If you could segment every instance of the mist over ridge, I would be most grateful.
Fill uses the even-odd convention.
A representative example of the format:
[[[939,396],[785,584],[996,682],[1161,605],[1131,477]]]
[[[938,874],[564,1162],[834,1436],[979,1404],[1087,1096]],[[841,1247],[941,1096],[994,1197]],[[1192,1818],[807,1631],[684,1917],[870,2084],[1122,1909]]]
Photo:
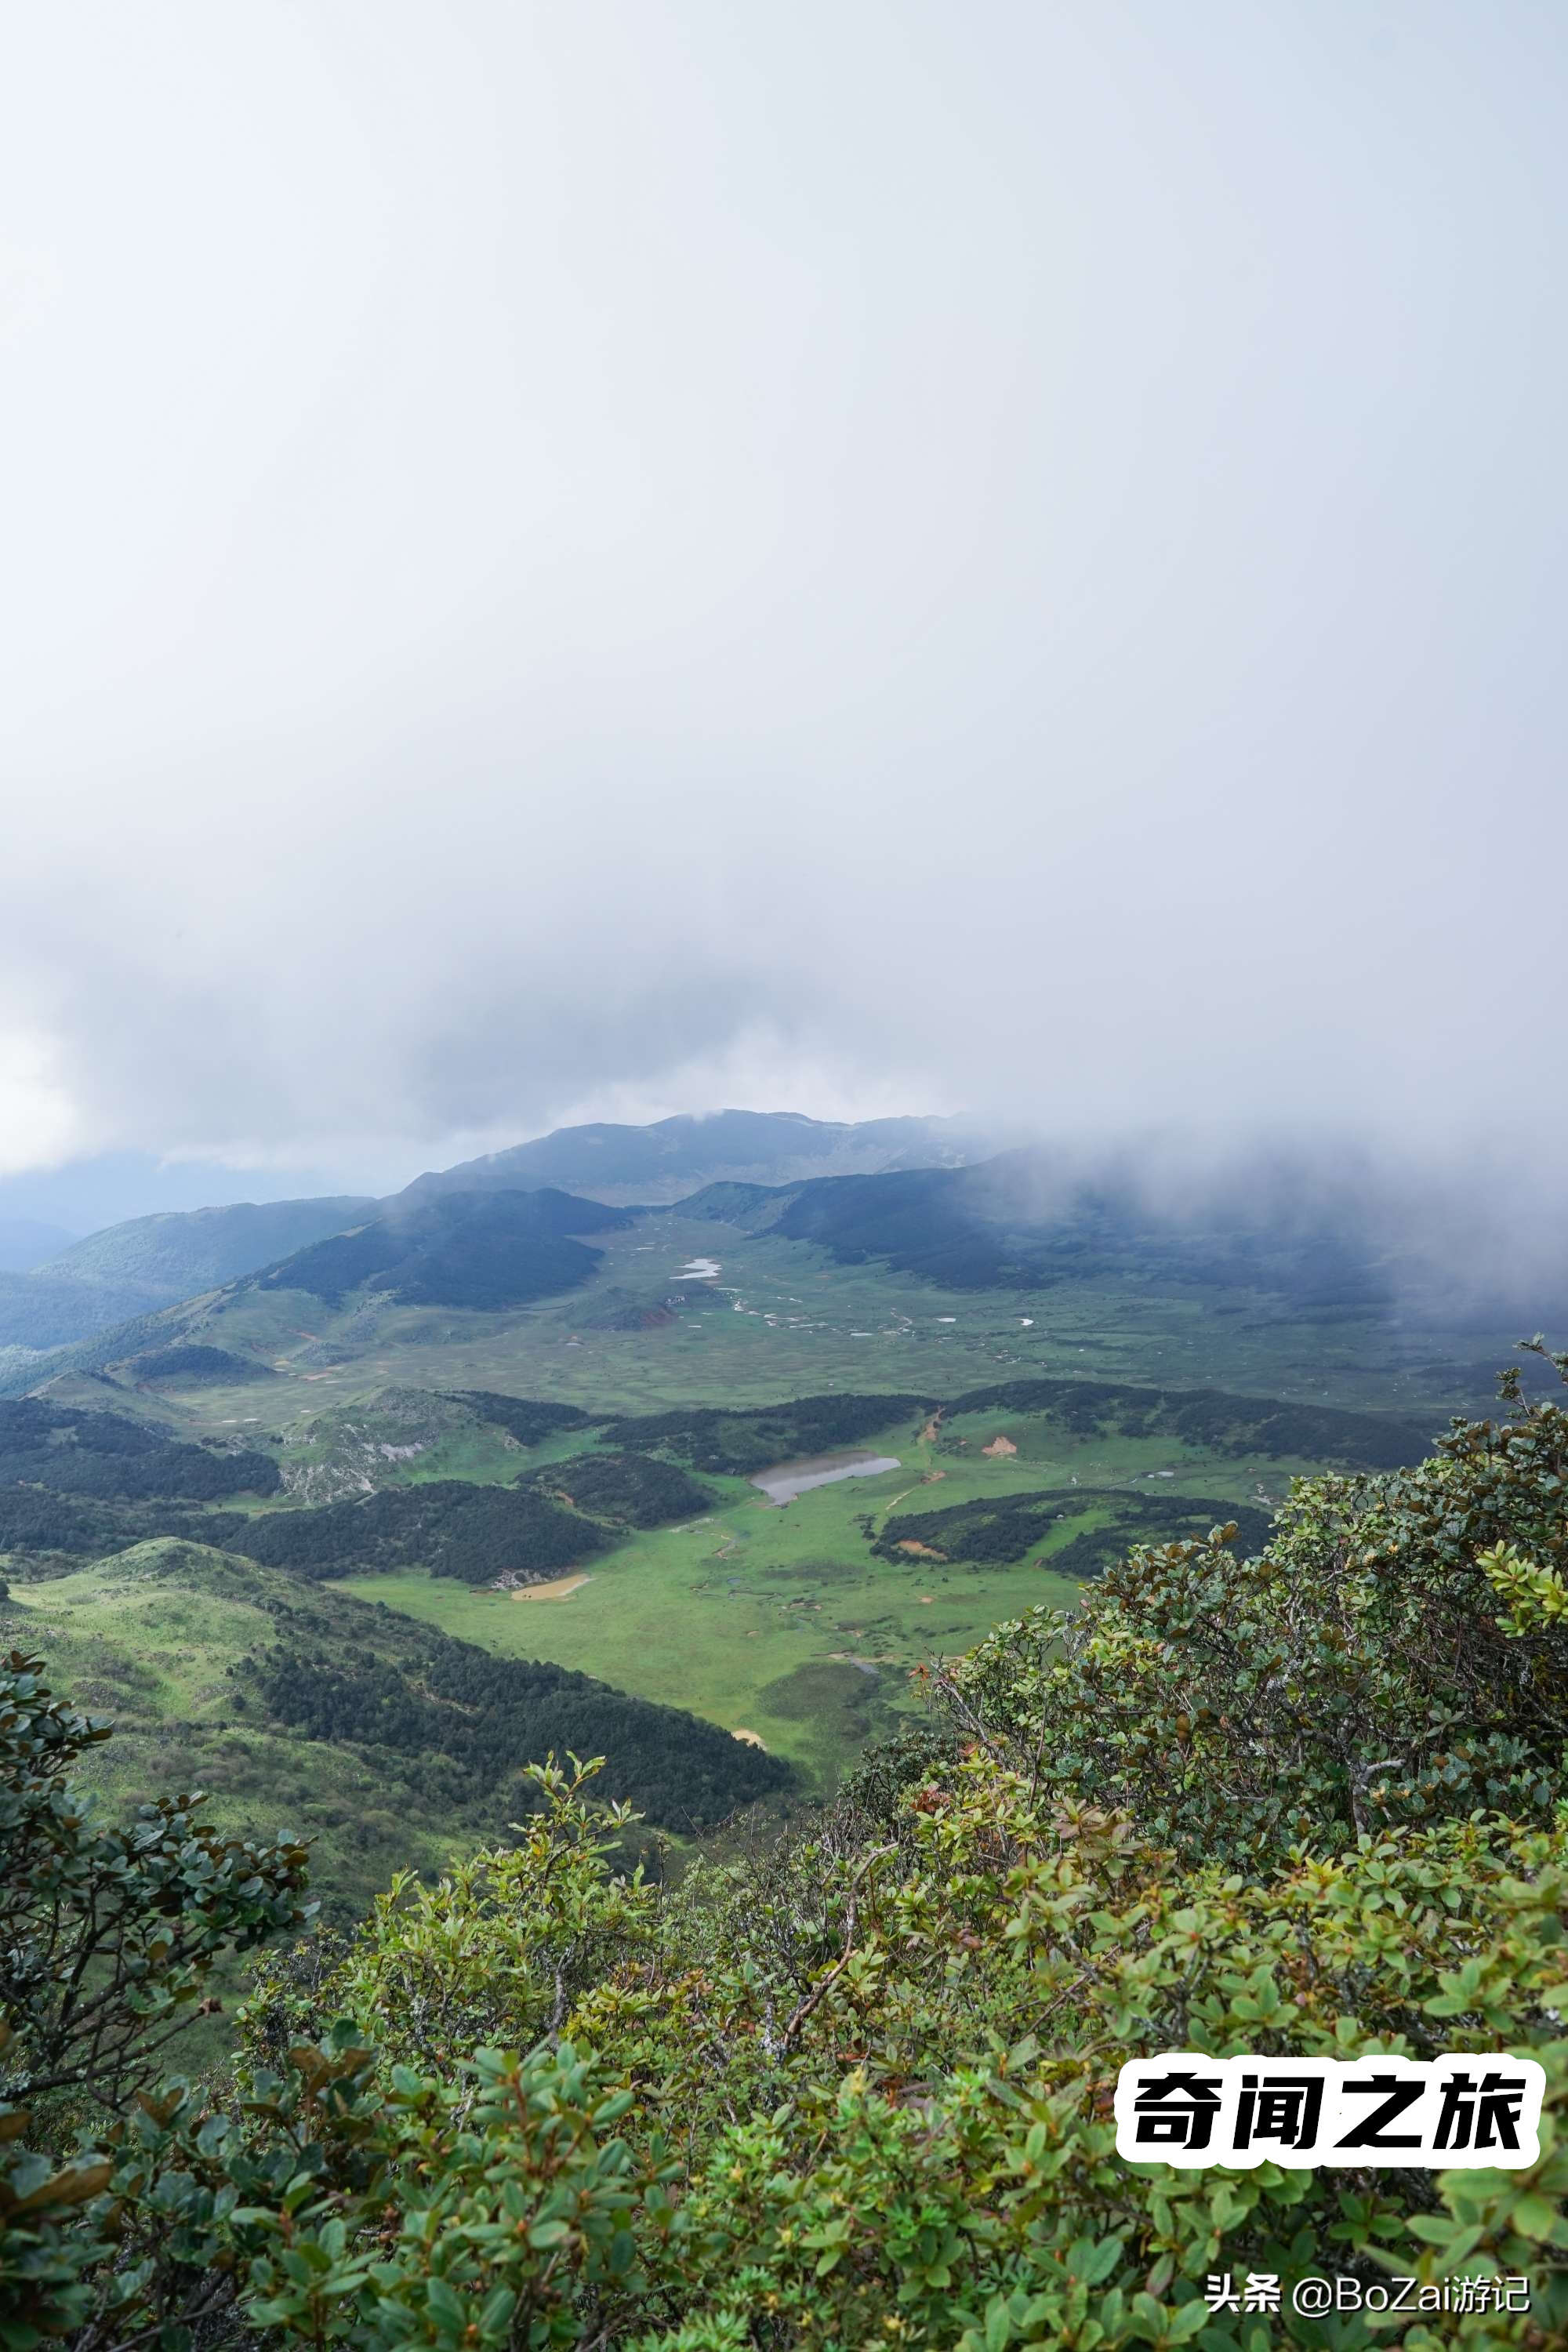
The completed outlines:
[[[1493,10],[1224,5],[1179,22],[1135,7],[995,10],[984,44],[940,12],[803,7],[742,29],[728,13],[412,7],[233,20],[176,0],[136,22],[93,0],[70,18],[32,12],[0,110],[0,311],[13,466],[5,593],[7,850],[0,876],[0,1209],[83,1231],[109,1213],[55,1213],[5,1189],[123,1155],[179,1170],[269,1171],[278,1195],[378,1192],[550,1128],[740,1105],[849,1119],[928,1109],[1089,1142],[1313,1147],[1326,1135],[1516,1200],[1564,1139],[1561,1046],[1535,1009],[1555,1001],[1568,798],[1560,789],[1561,436],[1568,335],[1556,302],[1566,220],[1561,30],[1521,0]]]
[[[420,1178],[385,1198],[338,1196],[163,1213],[112,1224],[22,1271],[0,1270],[0,1340],[13,1380],[52,1376],[52,1351],[104,1334],[92,1360],[113,1361],[119,1328],[161,1343],[145,1318],[188,1303],[199,1354],[206,1316],[238,1286],[307,1293],[334,1307],[360,1293],[373,1330],[389,1299],[496,1312],[589,1280],[603,1253],[581,1237],[670,1218],[691,1237],[703,1224],[811,1244],[844,1265],[874,1265],[942,1286],[1034,1295],[1064,1283],[1128,1285],[1152,1297],[1183,1294],[1267,1300],[1310,1323],[1362,1320],[1366,1330],[1500,1333],[1568,1314],[1568,1225],[1545,1190],[1521,1218],[1519,1188],[1349,1148],[1232,1147],[1156,1133],[1112,1146],[1020,1140],[959,1118],[818,1122],[799,1114],[727,1111],[706,1118],[582,1125]],[[626,1328],[669,1318],[655,1289],[635,1306],[620,1294]]]

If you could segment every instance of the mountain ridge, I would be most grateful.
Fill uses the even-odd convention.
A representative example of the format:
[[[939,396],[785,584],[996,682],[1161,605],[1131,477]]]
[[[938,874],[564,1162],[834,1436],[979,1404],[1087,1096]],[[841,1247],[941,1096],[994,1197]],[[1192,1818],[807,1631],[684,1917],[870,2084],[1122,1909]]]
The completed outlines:
[[[155,1213],[109,1225],[48,1255],[22,1236],[16,1246],[27,1265],[6,1261],[0,1227],[0,1347],[43,1352],[83,1340],[247,1276],[353,1227],[454,1194],[558,1190],[615,1207],[658,1205],[709,1181],[872,1171],[896,1162],[942,1163],[987,1147],[979,1129],[959,1118],[912,1117],[855,1123],[818,1121],[800,1113],[724,1111],[704,1116],[684,1114],[644,1127],[604,1123],[563,1129],[495,1154],[420,1176],[400,1192],[380,1196],[352,1194]]]
[[[451,1191],[508,1189],[547,1183],[618,1206],[669,1205],[691,1181],[758,1181],[771,1166],[774,1181],[798,1181],[808,1175],[871,1173],[894,1165],[957,1165],[996,1142],[963,1117],[903,1116],[858,1122],[821,1121],[799,1113],[726,1109],[705,1115],[682,1114],[642,1125],[595,1123],[557,1129],[518,1146],[416,1178],[398,1198],[423,1198]]]
[[[24,1271],[0,1271],[0,1346],[42,1350],[67,1345],[222,1286],[334,1232],[379,1204],[365,1195],[329,1195],[315,1199],[263,1203],[244,1202],[195,1211],[160,1212],[102,1229]]]

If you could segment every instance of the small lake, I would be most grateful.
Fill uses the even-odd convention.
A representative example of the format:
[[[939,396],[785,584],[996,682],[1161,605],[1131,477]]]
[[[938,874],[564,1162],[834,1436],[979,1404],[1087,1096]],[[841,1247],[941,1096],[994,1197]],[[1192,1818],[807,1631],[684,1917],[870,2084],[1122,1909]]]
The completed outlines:
[[[898,1458],[879,1455],[862,1449],[805,1457],[777,1465],[752,1475],[748,1482],[761,1489],[773,1504],[783,1506],[805,1492],[826,1484],[858,1476],[873,1476],[901,1466]]]
[[[670,1278],[678,1280],[713,1280],[722,1269],[720,1262],[705,1256],[689,1261]]]

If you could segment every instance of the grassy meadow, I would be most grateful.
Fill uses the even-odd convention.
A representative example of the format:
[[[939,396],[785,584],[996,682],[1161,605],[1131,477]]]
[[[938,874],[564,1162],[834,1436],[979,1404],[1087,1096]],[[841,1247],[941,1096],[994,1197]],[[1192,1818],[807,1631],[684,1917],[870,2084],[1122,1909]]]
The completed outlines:
[[[1258,1292],[1152,1291],[1131,1283],[1063,1283],[1045,1291],[951,1291],[874,1264],[840,1265],[815,1246],[662,1213],[595,1238],[604,1258],[592,1281],[525,1308],[484,1310],[408,1307],[363,1292],[335,1309],[303,1293],[242,1289],[170,1311],[169,1328],[258,1359],[273,1373],[265,1382],[161,1388],[150,1404],[195,1434],[275,1429],[388,1388],[497,1389],[610,1410],[643,1412],[688,1402],[754,1404],[836,1386],[942,1394],[1016,1375],[1066,1376],[1205,1386],[1386,1412],[1447,1412],[1490,1394],[1489,1366],[1504,1358],[1515,1335],[1405,1329],[1380,1314],[1329,1310],[1311,1319]],[[106,1398],[92,1381],[68,1375],[50,1393],[102,1406]],[[711,1256],[721,1269],[712,1283],[680,1277],[688,1261]]]
[[[778,1508],[742,1478],[710,1477],[717,1506],[692,1522],[635,1535],[617,1549],[587,1564],[586,1580],[563,1594],[530,1599],[414,1572],[355,1578],[339,1589],[377,1601],[489,1649],[565,1664],[647,1697],[689,1708],[796,1761],[817,1787],[827,1787],[861,1746],[920,1701],[910,1674],[931,1657],[969,1648],[994,1624],[1038,1602],[1073,1606],[1081,1586],[1050,1570],[1051,1554],[1110,1513],[1081,1510],[1072,1486],[1262,1506],[1281,1496],[1296,1465],[1239,1463],[1157,1439],[1071,1439],[1029,1416],[1005,1412],[963,1416],[925,1437],[907,1420],[863,1441],[866,1451],[896,1458],[899,1469],[816,1487]],[[896,1528],[900,1513],[1036,1491],[1057,1487],[1073,1517],[1013,1565],[979,1566],[918,1557],[894,1561],[871,1556],[870,1537]],[[982,1453],[1000,1435],[1017,1449],[1011,1456]]]

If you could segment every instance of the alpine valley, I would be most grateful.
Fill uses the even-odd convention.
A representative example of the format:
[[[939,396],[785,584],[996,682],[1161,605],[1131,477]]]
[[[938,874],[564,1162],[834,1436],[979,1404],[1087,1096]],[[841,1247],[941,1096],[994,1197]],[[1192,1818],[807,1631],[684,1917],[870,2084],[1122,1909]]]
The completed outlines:
[[[492,2352],[549,2343],[654,2352],[1149,2345],[1259,2352],[1261,2330],[1210,2318],[1226,2271],[1277,2278],[1342,2239],[1357,2279],[1481,2260],[1510,2277],[1536,2265],[1541,2330],[1476,2345],[1565,2340],[1564,2227],[1561,1758],[1568,1729],[1567,1359],[1528,1342],[1503,1375],[1503,1419],[1477,1419],[1510,1334],[1431,1273],[1394,1202],[1271,1173],[1175,1213],[1114,1171],[1088,1176],[1036,1146],[985,1152],[937,1122],[835,1130],[740,1117],[561,1135],[372,1202],[313,1202],[144,1220],[89,1238],[30,1281],[80,1289],[79,1328],[54,1349],[13,1344],[0,1402],[0,2341],[100,2352],[255,2345]],[[1547,2070],[1538,2165],[1364,2177],[1262,2166],[1215,2176],[1119,2160],[1110,2106],[1121,2053],[1207,2049],[1359,2056],[1504,2045]],[[1362,2327],[1296,2341],[1371,2347]]]
[[[551,1751],[606,1752],[613,1786],[675,1840],[707,1835],[739,1808],[820,1800],[866,1745],[919,1713],[921,1671],[1043,1601],[1063,1606],[1126,1550],[1236,1523],[1252,1550],[1295,1476],[1416,1462],[1451,1414],[1484,1401],[1510,1328],[1446,1315],[1389,1246],[1387,1203],[1273,1180],[1217,1193],[1201,1217],[1151,1210],[1123,1176],[1076,1177],[1039,1147],[1005,1149],[963,1121],[908,1118],[836,1127],[788,1115],[732,1112],[638,1128],[575,1129],[418,1181],[390,1200],[325,1199],[135,1219],[6,1281],[11,1338],[0,1401],[0,1541],[12,1640],[43,1639],[121,1724],[113,1769],[122,1781],[211,1780],[236,1819],[283,1812],[326,1841],[333,1902],[353,1908],[396,1860],[423,1861],[506,1818],[508,1774]],[[496,1735],[475,1743],[459,1693],[469,1686]],[[421,1663],[440,1643],[445,1696]]]

